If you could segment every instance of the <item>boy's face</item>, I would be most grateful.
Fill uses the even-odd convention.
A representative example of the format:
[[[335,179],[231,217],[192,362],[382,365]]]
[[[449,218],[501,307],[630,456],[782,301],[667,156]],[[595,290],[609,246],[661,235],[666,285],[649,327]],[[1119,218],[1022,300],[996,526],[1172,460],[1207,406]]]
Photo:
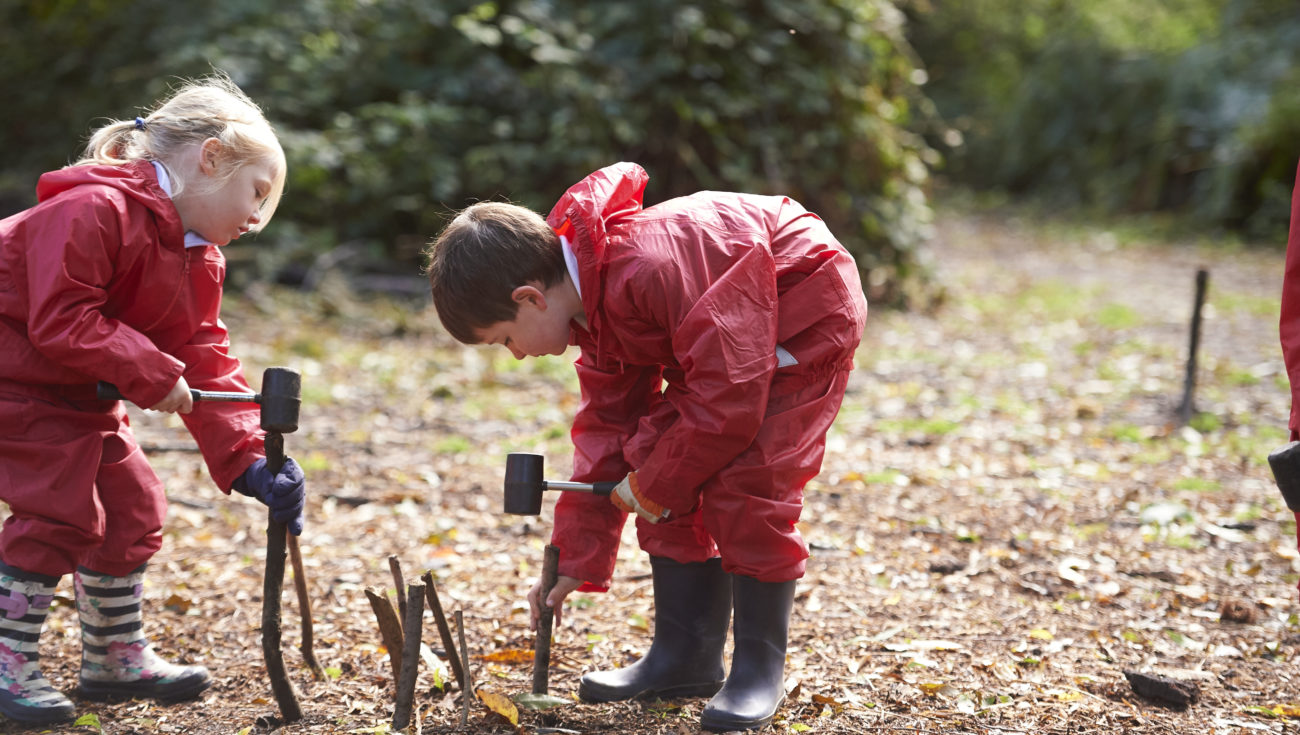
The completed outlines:
[[[546,355],[559,355],[564,353],[568,346],[570,333],[570,315],[548,302],[547,295],[534,285],[516,288],[513,297],[518,307],[515,320],[498,322],[486,328],[476,330],[476,335],[481,344],[500,344],[506,347],[516,359]]]

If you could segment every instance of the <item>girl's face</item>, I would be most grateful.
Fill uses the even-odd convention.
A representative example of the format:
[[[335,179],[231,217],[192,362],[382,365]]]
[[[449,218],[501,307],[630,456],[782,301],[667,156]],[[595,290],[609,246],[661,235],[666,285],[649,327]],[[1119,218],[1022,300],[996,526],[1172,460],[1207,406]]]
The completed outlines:
[[[197,172],[192,181],[187,181],[175,203],[185,229],[194,231],[208,241],[218,246],[225,245],[257,226],[261,220],[260,207],[272,190],[278,172],[278,164],[271,160],[252,161],[241,166],[221,184],[218,177],[221,145],[216,139],[209,139],[200,148]]]

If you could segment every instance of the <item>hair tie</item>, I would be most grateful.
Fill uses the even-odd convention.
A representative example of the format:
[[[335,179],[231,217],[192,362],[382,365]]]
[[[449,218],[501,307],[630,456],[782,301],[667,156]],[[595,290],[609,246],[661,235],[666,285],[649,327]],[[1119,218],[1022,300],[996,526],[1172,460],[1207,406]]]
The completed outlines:
[[[145,130],[146,124],[145,120],[142,118],[137,116],[134,121],[134,125],[136,130],[143,131]]]

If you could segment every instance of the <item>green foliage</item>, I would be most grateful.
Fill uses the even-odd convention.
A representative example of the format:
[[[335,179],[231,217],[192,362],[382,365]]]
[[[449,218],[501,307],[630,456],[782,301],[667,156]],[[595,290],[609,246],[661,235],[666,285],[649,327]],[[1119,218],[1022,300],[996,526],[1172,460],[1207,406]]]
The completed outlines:
[[[914,249],[926,236],[930,215],[924,190],[936,154],[910,128],[929,112],[904,35],[905,18],[889,0],[648,0],[590,3],[573,0],[502,0],[498,2],[402,0],[301,0],[287,5],[240,0],[196,5],[149,0],[80,3],[25,0],[0,11],[0,76],[6,88],[30,91],[1,113],[12,158],[0,191],[12,211],[40,173],[71,158],[97,116],[129,117],[163,93],[168,78],[224,69],[265,109],[280,131],[290,162],[290,182],[276,222],[258,241],[270,264],[312,256],[343,244],[358,262],[388,261],[410,274],[423,246],[454,210],[478,199],[508,199],[546,212],[567,186],[596,168],[618,160],[637,160],[651,173],[647,203],[706,188],[790,195],[821,215],[860,261],[873,300],[902,301],[905,281],[918,273]]]
[[[911,37],[930,74],[929,94],[952,127],[945,137],[953,179],[974,186],[1042,196],[1057,204],[1116,212],[1166,210],[1186,213],[1204,224],[1236,229],[1253,238],[1284,239],[1300,143],[1300,18],[1290,0],[980,0],[964,3],[946,3],[917,1]]]

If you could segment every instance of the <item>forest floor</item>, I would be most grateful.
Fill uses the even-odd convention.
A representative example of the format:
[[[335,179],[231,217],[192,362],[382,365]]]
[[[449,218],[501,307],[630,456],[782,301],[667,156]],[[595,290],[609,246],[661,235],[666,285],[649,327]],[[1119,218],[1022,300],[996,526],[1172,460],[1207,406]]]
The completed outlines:
[[[1276,335],[1283,252],[1144,241],[1095,229],[1055,227],[1010,217],[944,214],[929,254],[947,298],[927,313],[873,312],[821,475],[808,486],[802,529],[813,550],[791,624],[786,700],[768,733],[1300,733],[1300,632],[1295,525],[1271,478],[1265,456],[1283,443],[1290,395]],[[285,443],[307,472],[310,492],[302,548],[323,680],[314,680],[299,651],[301,618],[288,573],[283,600],[283,650],[305,717],[285,725],[267,680],[261,647],[265,511],[250,499],[218,493],[177,419],[132,410],[133,421],[172,499],[165,541],[146,578],[146,629],[160,654],[209,667],[216,683],[197,700],[178,704],[76,702],[82,724],[48,731],[86,733],[390,733],[396,687],[366,590],[394,593],[390,555],[412,583],[430,571],[447,617],[460,612],[476,697],[462,726],[462,696],[440,654],[444,647],[427,610],[422,639],[433,650],[420,665],[410,733],[696,733],[703,699],[593,705],[576,702],[577,680],[585,670],[625,665],[646,649],[652,617],[649,566],[627,526],[613,589],[605,595],[573,594],[552,647],[549,692],[563,702],[550,710],[519,709],[513,726],[502,700],[531,691],[533,643],[524,595],[540,571],[554,500],[535,519],[500,513],[503,460],[511,450],[543,453],[551,479],[566,479],[572,456],[566,432],[579,398],[569,355],[519,363],[501,349],[463,347],[449,340],[427,305],[361,298],[330,278],[314,294],[260,289],[229,297],[225,316],[254,388],[266,366],[285,365],[303,372],[302,426]],[[80,649],[70,581],[63,580],[42,643],[43,669],[58,688],[74,691]],[[1197,268],[1209,269],[1193,422],[1179,424]],[[1179,679],[1196,700],[1185,706],[1137,694],[1126,672]]]

